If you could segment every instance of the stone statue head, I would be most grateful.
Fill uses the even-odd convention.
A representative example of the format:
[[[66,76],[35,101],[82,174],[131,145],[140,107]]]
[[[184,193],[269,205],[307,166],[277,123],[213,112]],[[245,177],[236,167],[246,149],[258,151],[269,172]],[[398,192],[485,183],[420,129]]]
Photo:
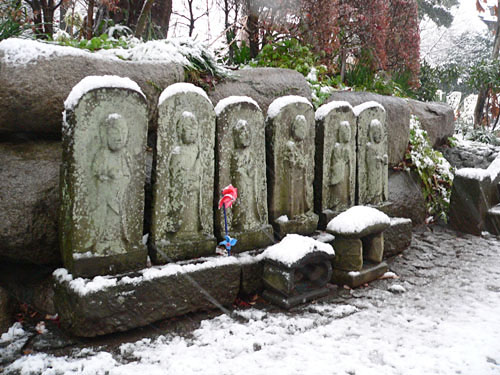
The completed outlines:
[[[106,132],[106,139],[107,147],[113,152],[119,151],[125,146],[127,142],[128,130],[127,124],[125,120],[122,116],[116,113],[112,113],[114,114],[109,115],[105,122]]]
[[[350,125],[348,121],[341,121],[339,125],[338,134],[338,142],[341,143],[348,143],[351,139],[351,129]]]
[[[235,146],[237,148],[245,148],[251,145],[251,139],[250,130],[247,121],[240,119],[235,126],[233,134]]]
[[[177,126],[177,130],[183,143],[187,145],[195,143],[197,134],[198,123],[196,117],[192,112],[184,111],[178,121]]]
[[[305,139],[307,130],[307,121],[304,115],[297,115],[294,120],[292,126],[291,131],[292,129],[292,137],[297,141],[301,141]]]
[[[381,142],[382,138],[382,134],[383,130],[382,131],[382,126],[379,120],[375,119],[370,122],[368,133],[369,131],[369,138],[371,142],[377,143],[377,144]]]

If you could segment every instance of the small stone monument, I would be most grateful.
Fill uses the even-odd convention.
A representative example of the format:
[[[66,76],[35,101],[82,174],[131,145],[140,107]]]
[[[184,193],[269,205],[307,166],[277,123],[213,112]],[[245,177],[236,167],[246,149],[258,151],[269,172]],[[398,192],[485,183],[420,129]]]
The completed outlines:
[[[326,285],[330,280],[332,273],[331,261],[335,254],[331,245],[303,236],[295,234],[288,234],[281,242],[266,249],[262,255],[264,262],[263,280],[265,285],[264,298],[281,307],[288,309],[299,304],[327,295],[328,291]]]
[[[297,96],[286,96],[274,100],[269,107],[266,123],[267,169],[270,220],[278,237],[282,238],[288,233],[311,234],[317,229],[318,217],[313,211],[313,194],[315,139],[315,127],[313,107],[307,99]]]
[[[112,76],[89,76],[80,81],[72,90],[65,102],[63,130],[63,161],[61,171],[61,212],[60,225],[61,247],[64,265],[73,275],[87,277],[121,272],[144,267],[147,253],[142,237],[144,201],[144,174],[147,127],[147,106],[145,97],[136,83],[127,78]]]
[[[319,215],[319,228],[324,229],[329,221],[337,214],[355,204],[356,164],[356,135],[357,129],[356,118],[350,103],[339,101],[333,101],[320,107],[316,112],[316,150],[315,165],[316,169],[315,190],[315,210]]]
[[[334,268],[332,280],[336,283],[356,287],[377,278],[387,271],[387,264],[383,262],[384,242],[383,231],[390,226],[390,218],[382,212],[374,208],[365,206],[354,206],[332,219],[327,226],[327,231],[335,236],[333,243],[336,253],[333,264]]]
[[[153,188],[153,202],[150,251],[153,262],[160,263],[209,255],[214,254],[216,243],[213,233],[213,210],[215,115],[212,104],[202,89],[187,83],[176,83],[164,90],[159,99],[159,114],[157,136],[155,182]]]
[[[217,119],[217,142],[216,191],[220,192],[226,186],[232,183],[238,190],[238,198],[231,209],[227,211],[228,229],[232,236],[238,240],[232,251],[237,252],[264,247],[274,243],[273,230],[268,221],[265,146],[265,125],[263,115],[257,103],[249,97],[231,96],[220,101],[215,108]],[[221,241],[224,236],[224,218],[222,210],[218,210],[216,217],[216,235]]]
[[[387,153],[388,145],[387,141],[386,118],[385,110],[378,102],[370,101],[354,107],[354,112],[357,117],[357,148],[358,152],[357,157],[358,178],[357,179],[358,189],[357,204],[362,205],[381,205],[388,200],[388,157]]]

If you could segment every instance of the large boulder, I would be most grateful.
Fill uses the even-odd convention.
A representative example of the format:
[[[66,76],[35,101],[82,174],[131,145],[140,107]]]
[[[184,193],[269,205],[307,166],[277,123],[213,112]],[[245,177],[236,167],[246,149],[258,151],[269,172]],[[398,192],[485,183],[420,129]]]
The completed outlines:
[[[31,143],[0,143],[0,260],[7,260],[15,262],[25,262],[37,264],[59,264],[61,260],[58,243],[59,185],[59,168],[61,161],[61,147],[60,142],[45,142]]]
[[[0,136],[10,136],[21,134],[28,134],[46,138],[60,138],[61,134],[63,103],[74,86],[87,75],[115,75],[129,78],[138,83],[148,100],[150,126],[154,127],[156,122],[152,120],[156,113],[158,98],[162,90],[171,84],[184,80],[184,71],[182,67],[173,63],[151,62],[138,62],[124,61],[117,58],[106,57],[69,47],[50,45],[28,40],[15,39],[2,41],[0,45],[0,112]]]
[[[367,92],[339,91],[332,94],[327,102],[336,101],[346,101],[354,106],[370,101],[375,101],[379,103],[385,108],[387,116],[386,120],[388,139],[388,150],[389,166],[395,166],[403,159],[409,140],[409,132],[410,110],[405,100],[395,97],[381,95]]]
[[[390,171],[389,176],[389,200],[390,204],[381,208],[385,213],[392,217],[410,218],[414,225],[422,224],[425,220],[427,214],[425,202],[419,178],[416,174],[404,171]]]
[[[248,96],[255,100],[259,105],[265,116],[269,105],[277,98],[287,95],[296,95],[304,97],[311,102],[311,91],[307,82],[301,74],[293,70],[276,68],[257,68],[253,69],[244,69],[233,73],[223,81],[216,85],[214,89],[208,93],[209,97],[214,105],[224,98],[231,96]]]
[[[0,334],[6,332],[11,325],[12,321],[12,300],[10,297],[10,295],[6,289],[0,286]]]
[[[436,147],[446,143],[449,137],[451,137],[454,133],[454,113],[452,107],[446,103],[432,102],[421,102],[416,100],[408,99],[407,101],[411,111],[411,114],[416,116],[420,122],[423,128],[428,134],[430,142],[433,147]]]

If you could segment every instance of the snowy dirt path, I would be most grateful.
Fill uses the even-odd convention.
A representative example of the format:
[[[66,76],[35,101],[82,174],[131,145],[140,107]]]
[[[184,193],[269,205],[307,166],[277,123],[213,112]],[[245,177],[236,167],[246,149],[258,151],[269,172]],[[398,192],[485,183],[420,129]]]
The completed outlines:
[[[41,353],[21,357],[5,369],[5,374],[149,374],[274,374],[482,374],[500,374],[500,239],[493,237],[457,236],[455,232],[438,228],[433,232],[415,233],[412,246],[402,257],[397,257],[389,267],[401,278],[380,280],[365,288],[354,290],[332,300],[299,307],[288,313],[272,313],[256,309],[242,310],[238,313],[249,319],[247,323],[238,322],[224,315],[204,321],[189,337],[167,335],[120,345],[119,354],[96,350],[75,351],[72,356],[58,357]]]

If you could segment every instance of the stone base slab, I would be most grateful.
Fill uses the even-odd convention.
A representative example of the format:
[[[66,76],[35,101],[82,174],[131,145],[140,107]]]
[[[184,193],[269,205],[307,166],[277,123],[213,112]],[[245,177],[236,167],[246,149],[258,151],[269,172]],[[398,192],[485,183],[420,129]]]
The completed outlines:
[[[175,261],[190,259],[214,255],[216,251],[217,242],[214,236],[209,238],[183,239],[177,238],[169,242],[165,241],[165,242],[160,241],[156,244],[150,245],[150,258],[154,264],[163,264]]]
[[[68,265],[72,274],[79,277],[93,277],[97,275],[105,275],[116,274],[141,269],[146,266],[147,252],[146,246],[144,246],[139,250],[133,251],[122,254],[119,254],[107,256],[92,256],[78,257],[78,254],[73,254],[73,259],[70,265]]]
[[[236,257],[215,257],[196,262],[187,262],[162,266],[157,266],[132,273],[88,279],[75,279],[64,268],[54,271],[55,287],[55,305],[60,317],[62,327],[74,335],[82,337],[92,337],[126,330],[147,325],[156,321],[200,310],[216,308],[214,302],[218,305],[231,305],[237,296],[240,287],[241,269],[240,260]]]
[[[410,246],[412,238],[412,220],[404,218],[391,218],[391,226],[384,231],[384,258],[391,257],[401,253]]]
[[[237,243],[231,250],[232,253],[239,253],[245,251],[257,249],[266,247],[275,243],[273,229],[271,225],[265,225],[257,230],[251,231],[229,233],[231,237],[235,238],[239,241]]]
[[[319,298],[326,296],[329,292],[328,288],[324,287],[319,289],[308,291],[298,295],[289,296],[287,297],[279,293],[269,290],[265,290],[263,293],[263,297],[270,302],[280,307],[285,309],[289,309],[293,307],[310,301]]]
[[[365,264],[361,271],[345,271],[334,269],[332,277],[332,283],[339,285],[346,285],[352,288],[355,288],[359,286],[377,279],[384,274],[388,269],[386,262],[382,262],[374,265],[372,264]]]
[[[298,218],[294,218],[287,221],[279,221],[275,220],[272,224],[276,235],[279,239],[283,238],[288,234],[294,233],[302,235],[311,235],[316,231],[318,223],[318,215],[311,213],[312,214],[305,215]]]

